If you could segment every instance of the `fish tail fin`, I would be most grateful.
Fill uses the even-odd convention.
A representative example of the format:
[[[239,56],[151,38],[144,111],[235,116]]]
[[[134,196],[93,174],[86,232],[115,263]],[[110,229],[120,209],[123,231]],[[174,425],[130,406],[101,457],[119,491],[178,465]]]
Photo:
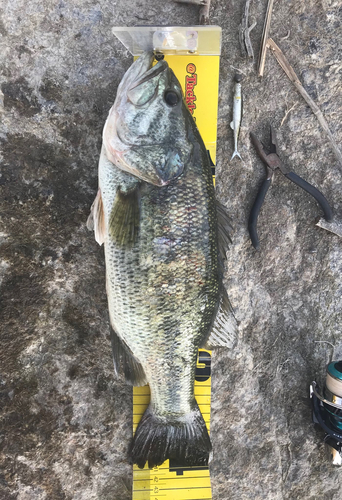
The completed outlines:
[[[211,444],[207,429],[201,413],[195,400],[194,401],[192,412],[177,418],[169,418],[157,415],[152,410],[151,405],[147,408],[137,428],[131,447],[131,456],[132,462],[143,468],[148,461],[148,468],[161,465],[166,459],[173,459],[177,461],[177,465],[184,466],[199,465],[205,467],[208,463],[211,450]]]
[[[242,159],[238,151],[239,150],[235,150],[232,156],[230,161],[232,161],[232,159],[236,156],[238,156],[240,159],[241,161]]]

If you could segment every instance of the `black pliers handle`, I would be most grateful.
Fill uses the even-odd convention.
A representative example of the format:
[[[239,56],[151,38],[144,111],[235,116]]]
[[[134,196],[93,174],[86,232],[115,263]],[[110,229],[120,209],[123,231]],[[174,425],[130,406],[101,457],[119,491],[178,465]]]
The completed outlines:
[[[267,177],[263,182],[257,196],[252,208],[249,219],[248,227],[252,243],[257,250],[260,246],[257,231],[257,219],[262,205],[272,180],[275,170],[278,169],[290,180],[306,191],[317,200],[323,210],[325,219],[330,222],[333,217],[332,211],[327,200],[319,190],[291,171],[282,163],[277,153],[278,147],[275,131],[271,125],[271,145],[268,151],[252,132],[250,135],[251,140],[258,154],[267,167]]]

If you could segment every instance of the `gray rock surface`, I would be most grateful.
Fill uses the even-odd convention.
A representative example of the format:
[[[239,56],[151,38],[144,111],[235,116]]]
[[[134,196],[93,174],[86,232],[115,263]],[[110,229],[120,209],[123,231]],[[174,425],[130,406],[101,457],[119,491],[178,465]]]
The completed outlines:
[[[143,24],[197,24],[197,7],[144,0],[31,1],[3,0],[0,6],[0,132],[1,154],[0,187],[0,320],[1,336],[0,359],[0,498],[6,500],[129,500],[131,496],[131,468],[126,458],[132,425],[131,388],[113,378],[104,277],[103,253],[84,226],[97,188],[97,166],[103,125],[121,78],[131,62],[130,55],[111,34],[111,26]],[[211,432],[214,450],[211,472],[214,500],[257,499],[341,499],[342,473],[325,460],[322,434],[312,427],[308,389],[312,379],[322,379],[327,361],[342,358],[342,239],[314,225],[321,212],[317,203],[278,173],[259,218],[260,252],[253,250],[246,229],[249,211],[265,171],[248,140],[251,129],[267,140],[269,121],[277,128],[282,156],[296,172],[323,191],[338,217],[342,219],[342,169],[314,115],[284,75],[273,56],[268,54],[264,79],[257,78],[256,66],[241,57],[237,33],[244,7],[243,0],[214,1],[210,21],[223,27],[218,133],[217,192],[233,217],[236,229],[228,258],[226,285],[240,323],[239,345],[234,352],[216,351],[213,356],[213,390]],[[275,4],[270,34],[286,54],[305,87],[323,111],[338,145],[342,143],[342,40],[342,9],[340,0],[286,1]],[[229,124],[231,117],[234,67],[243,70],[244,114],[240,139],[242,161],[229,162],[234,145]],[[259,23],[250,36],[257,55],[267,1],[251,3],[250,15]],[[280,125],[285,113],[292,108],[284,122]]]

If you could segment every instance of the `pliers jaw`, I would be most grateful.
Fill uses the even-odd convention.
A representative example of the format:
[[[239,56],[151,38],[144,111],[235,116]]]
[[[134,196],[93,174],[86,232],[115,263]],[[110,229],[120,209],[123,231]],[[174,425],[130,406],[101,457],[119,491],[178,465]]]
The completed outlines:
[[[266,163],[267,163],[267,156],[270,154],[277,154],[278,152],[278,144],[275,129],[270,124],[270,147],[268,148],[260,141],[257,138],[252,132],[250,134],[251,140],[257,152],[262,160]]]
[[[270,140],[271,144],[270,149],[270,153],[274,153],[278,155],[278,150],[279,150],[277,138],[275,130],[272,126],[271,124],[270,127]]]
[[[278,144],[275,129],[270,125],[270,147],[266,148],[262,142],[258,140],[256,136],[252,133],[250,133],[251,140],[259,156],[266,165],[267,167],[267,174],[268,178],[271,178],[271,174],[270,169],[273,171],[279,168],[281,172],[285,174],[289,171],[282,163],[278,155]]]
[[[268,151],[267,150],[263,143],[260,141],[259,140],[254,133],[250,132],[250,135],[251,141],[254,146],[257,153],[262,160],[263,162],[267,164],[267,157],[270,152]]]

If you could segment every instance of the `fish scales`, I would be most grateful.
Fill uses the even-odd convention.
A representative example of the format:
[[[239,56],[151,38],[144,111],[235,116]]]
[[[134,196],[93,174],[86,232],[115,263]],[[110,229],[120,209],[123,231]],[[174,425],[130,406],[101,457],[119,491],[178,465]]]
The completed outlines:
[[[211,446],[206,427],[194,397],[194,380],[198,348],[209,338],[221,345],[229,345],[228,337],[234,330],[229,302],[222,287],[222,275],[219,259],[219,230],[218,215],[225,211],[217,208],[209,161],[205,147],[195,124],[183,100],[179,83],[165,62],[161,61],[152,67],[153,55],[145,53],[131,66],[119,86],[116,100],[105,125],[102,150],[99,165],[99,191],[92,210],[96,240],[105,245],[106,283],[110,320],[113,328],[112,341],[114,362],[117,372],[122,362],[126,379],[137,385],[149,382],[152,400],[137,428],[131,449],[132,460],[142,468],[147,460],[150,467],[159,465],[167,458],[174,458],[188,464],[203,464],[208,460]]]
[[[139,241],[130,249],[120,248],[110,239],[105,240],[107,287],[110,315],[114,330],[131,348],[133,353],[142,363],[151,391],[151,404],[160,414],[170,412],[182,414],[190,411],[193,398],[194,370],[199,342],[208,329],[218,298],[218,277],[216,219],[215,203],[212,182],[208,182],[207,167],[200,162],[188,166],[186,173],[171,186],[163,187],[146,186],[141,195],[141,223]],[[105,213],[108,220],[117,188],[122,182],[121,178],[115,182],[115,171],[110,163],[104,181],[100,180],[103,202],[108,209]],[[112,174],[112,189],[109,193],[101,187],[107,184]],[[162,384],[171,377],[174,384]]]

